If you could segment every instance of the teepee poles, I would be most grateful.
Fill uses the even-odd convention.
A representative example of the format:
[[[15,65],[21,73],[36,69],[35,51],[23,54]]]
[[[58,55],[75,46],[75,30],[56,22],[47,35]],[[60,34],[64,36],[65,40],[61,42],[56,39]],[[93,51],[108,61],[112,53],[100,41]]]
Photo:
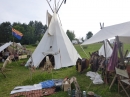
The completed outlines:
[[[58,13],[58,12],[60,8],[64,1],[65,3],[66,1],[67,0],[63,0],[58,8],[56,13]]]
[[[52,11],[54,14],[54,12],[48,0],[46,0]]]
[[[65,4],[66,2],[66,0],[63,0],[57,10],[56,12],[57,14],[60,8],[64,1]],[[48,0],[46,0],[52,11],[54,14],[54,11],[51,6]],[[56,1],[57,0],[54,1],[55,9],[57,8]]]

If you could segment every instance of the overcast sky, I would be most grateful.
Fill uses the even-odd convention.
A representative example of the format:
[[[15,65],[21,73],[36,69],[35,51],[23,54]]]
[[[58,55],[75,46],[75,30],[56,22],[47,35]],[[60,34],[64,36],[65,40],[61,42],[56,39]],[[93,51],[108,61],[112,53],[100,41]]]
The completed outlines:
[[[63,4],[60,9],[59,11],[59,15],[61,20],[62,26],[65,32],[66,32],[67,29],[75,32],[77,38],[85,37],[88,31],[92,31],[93,34],[97,33],[100,29],[100,24],[99,26],[100,21],[102,24],[104,21],[104,26],[108,26],[116,24],[125,22],[130,21],[130,0],[66,0],[66,4]],[[51,9],[50,9],[48,4],[47,4],[46,0],[0,0],[0,23],[8,21],[12,23],[15,22],[27,23],[28,24],[30,20],[36,21],[34,20],[40,21],[44,24],[46,24],[46,13],[47,9],[52,15]],[[50,2],[53,8],[54,0],[51,0],[52,1]],[[63,0],[56,0],[57,2],[60,1],[60,2]]]

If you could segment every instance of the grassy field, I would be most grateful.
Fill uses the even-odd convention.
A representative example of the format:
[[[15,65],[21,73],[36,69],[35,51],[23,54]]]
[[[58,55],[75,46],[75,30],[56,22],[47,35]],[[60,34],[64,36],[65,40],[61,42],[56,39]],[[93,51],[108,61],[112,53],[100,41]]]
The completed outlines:
[[[43,73],[40,69],[36,69],[32,74],[32,76],[31,77],[31,73],[29,69],[25,67],[20,65],[22,63],[27,61],[27,59],[23,60],[21,60],[14,62],[10,63],[12,64],[7,65],[6,70],[4,73],[6,74],[7,78],[4,78],[2,74],[0,74],[0,97],[9,97],[10,95],[11,90],[13,90],[13,88],[17,86],[30,85],[36,84],[43,81],[50,79],[58,79],[62,78],[75,76],[76,77],[81,89],[81,91],[85,90],[88,91],[92,91],[99,95],[103,97],[125,97],[125,94],[122,93],[120,94],[117,93],[117,84],[114,84],[110,91],[108,88],[109,88],[109,84],[96,85],[92,84],[91,84],[91,80],[85,75],[88,70],[89,72],[89,69],[86,70],[81,74],[77,72],[75,66],[66,68],[64,68],[57,70],[53,70],[53,72],[52,74],[44,72]],[[94,44],[86,46],[83,47],[86,53],[96,51],[100,48],[102,44],[98,43],[99,44]],[[49,96],[47,97],[68,97],[66,92],[61,91]],[[82,50],[79,45],[75,45],[75,47],[79,53],[83,58],[87,58],[90,56],[88,55],[86,56]],[[31,50],[33,52],[35,48],[36,47],[31,46],[27,46],[27,49]],[[130,50],[130,45],[126,45],[128,44],[124,45],[124,49],[126,50],[126,49]],[[3,63],[0,63],[0,67],[1,67]],[[90,83],[91,85],[89,88]]]

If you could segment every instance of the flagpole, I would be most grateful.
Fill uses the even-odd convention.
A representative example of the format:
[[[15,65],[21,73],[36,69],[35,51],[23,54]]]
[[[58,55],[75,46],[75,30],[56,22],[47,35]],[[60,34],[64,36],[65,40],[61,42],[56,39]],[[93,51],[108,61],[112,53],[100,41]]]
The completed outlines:
[[[14,38],[13,33],[12,31],[13,43],[13,52],[14,60],[16,63],[18,65],[15,59],[14,48]],[[11,27],[11,32],[12,30],[12,25]]]
[[[13,56],[14,54],[14,38],[13,33],[12,31],[13,43]],[[12,30],[12,25],[11,27],[11,32]]]
[[[14,54],[14,35],[13,37],[13,56]]]

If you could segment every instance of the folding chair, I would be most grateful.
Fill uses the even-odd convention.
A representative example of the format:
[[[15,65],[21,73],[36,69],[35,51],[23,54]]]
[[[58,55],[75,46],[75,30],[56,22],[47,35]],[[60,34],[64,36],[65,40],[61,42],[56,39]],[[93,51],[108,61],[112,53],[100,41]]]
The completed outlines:
[[[120,85],[125,93],[126,93],[127,97],[130,97],[126,90],[128,88],[130,87],[130,79],[128,73],[126,69],[124,70],[120,69],[115,67],[116,73],[118,77],[118,94],[120,91],[119,87],[120,89]],[[128,86],[125,88],[125,87],[123,83],[124,83]]]

